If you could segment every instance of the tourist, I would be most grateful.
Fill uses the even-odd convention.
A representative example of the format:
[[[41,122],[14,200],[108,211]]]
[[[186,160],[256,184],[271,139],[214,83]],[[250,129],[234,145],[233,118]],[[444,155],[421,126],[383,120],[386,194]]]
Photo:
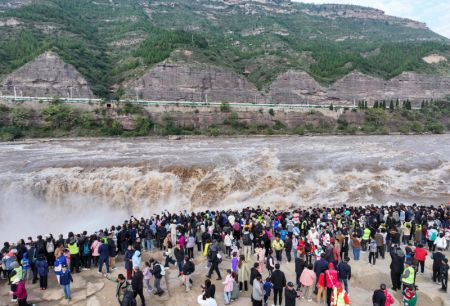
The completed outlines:
[[[104,264],[106,265],[106,273],[110,273],[110,248],[108,245],[108,244],[103,243],[99,246],[98,251],[99,255],[98,264],[98,273],[101,274],[102,274],[103,263]]]
[[[244,255],[240,255],[240,259],[238,265],[238,269],[237,273],[239,282],[239,287],[241,292],[243,291],[241,290],[248,291],[248,285],[250,281],[250,271],[249,266],[246,260]]]
[[[360,257],[361,249],[361,239],[355,234],[353,234],[351,238],[352,245],[352,249],[353,255],[355,261],[359,261]]]
[[[164,255],[166,257],[165,262],[165,267],[169,267],[169,264],[175,265],[176,261],[173,257],[174,257],[174,250],[173,245],[171,241],[167,241],[166,244],[166,249],[167,249]],[[169,234],[166,238],[167,240],[167,237],[171,237],[170,236]]]
[[[136,306],[137,304],[133,291],[126,287],[120,287],[119,289],[121,292],[122,297],[123,295],[122,302],[119,304],[122,306]]]
[[[185,250],[181,247],[180,243],[177,243],[175,248],[174,251],[174,256],[177,263],[179,274],[183,271],[184,259]]]
[[[141,253],[139,249],[139,245],[137,243],[134,248],[135,250],[132,257],[132,265],[134,270],[134,267],[138,267],[140,270],[141,266]]]
[[[248,230],[245,230],[242,236],[243,250],[243,254],[245,257],[246,258],[250,258],[252,254],[252,250],[253,236]]]
[[[325,278],[327,297],[327,302],[328,306],[332,305],[331,304],[331,297],[333,292],[333,288],[335,288],[338,284],[339,283],[338,278],[338,273],[335,269],[333,263],[329,263],[328,268],[329,269],[325,271]]]
[[[211,265],[208,273],[206,277],[210,279],[213,272],[214,271],[215,271],[217,275],[217,280],[221,280],[222,278],[220,272],[219,265],[222,261],[221,256],[219,253],[219,250],[217,245],[215,241],[211,246],[208,247],[208,259],[211,263]]]
[[[128,281],[131,281],[132,277],[132,273],[133,263],[132,259],[135,251],[132,246],[133,245],[128,245],[124,255],[124,260],[126,272],[126,276]]]
[[[373,306],[385,306],[387,302],[387,299],[385,294],[386,286],[387,285],[381,284],[380,287],[380,289],[375,290],[372,297]]]
[[[131,286],[128,282],[123,274],[119,274],[116,278],[112,278],[109,273],[108,275],[107,273],[106,278],[109,280],[116,283],[116,286],[115,295],[119,303],[119,305],[122,305],[122,302],[124,298],[124,295],[127,290],[132,292],[132,290]],[[121,290],[124,289],[126,290]]]
[[[99,247],[100,247],[102,243],[98,240],[97,235],[94,235],[94,237],[90,247],[90,249],[92,253],[92,258],[94,266],[98,267],[99,257],[100,256],[99,251]]]
[[[154,287],[156,291],[154,289],[154,294],[160,296],[164,293],[164,289],[163,291],[160,286],[161,280],[165,274],[165,267],[161,265],[158,261],[152,258],[150,258],[149,262],[152,266],[152,270],[151,271],[154,277]]]
[[[151,267],[150,263],[146,261],[144,264],[144,267],[142,272],[144,277],[144,281],[146,286],[146,289],[147,293],[151,293],[153,290],[153,289],[150,283],[152,275],[151,271]]]
[[[395,244],[393,244],[390,252],[391,260],[390,268],[391,272],[391,280],[393,285],[392,290],[396,291],[401,289],[401,278],[403,271],[404,267],[405,257],[404,253],[400,247],[399,247]]]
[[[79,247],[78,242],[73,233],[69,233],[69,236],[67,245],[70,255],[70,272],[73,273],[79,273],[80,271],[80,266]]]
[[[267,305],[268,297],[269,299],[273,287],[273,283],[271,282],[271,278],[269,277],[267,277],[263,285],[264,295],[263,302],[264,300],[264,306],[268,306]],[[258,277],[258,273],[255,277],[255,280],[257,275]],[[253,281],[252,284],[253,286]]]
[[[201,288],[206,292],[207,292],[210,297],[215,298],[216,287],[215,284],[212,283],[210,279],[206,279],[203,287]]]
[[[415,306],[417,302],[417,297],[415,289],[415,287],[411,285],[412,286],[406,286],[403,290],[403,305],[406,306]]]
[[[369,264],[375,265],[376,261],[376,260],[378,249],[376,241],[374,239],[370,239],[369,247],[368,248],[369,252],[368,259]]]
[[[432,279],[434,283],[436,283],[440,284],[441,282],[441,276],[440,274],[443,261],[445,257],[442,252],[438,251],[432,254],[433,263],[432,268]]]
[[[298,296],[296,289],[295,291],[294,283],[290,282],[288,282],[286,287],[285,288],[284,292],[285,296],[285,306],[295,306],[296,304],[296,300]]]
[[[114,237],[112,232],[110,232],[108,238],[107,243],[109,250],[109,268],[110,266],[111,270],[115,270],[116,268],[117,247],[115,240],[114,242]],[[117,237],[117,234],[114,236]]]
[[[39,276],[40,290],[46,290],[47,288],[48,279],[49,267],[47,260],[44,255],[40,255],[36,262],[37,272]]]
[[[70,302],[71,300],[71,292],[70,283],[74,281],[73,280],[70,270],[69,270],[66,265],[62,265],[62,268],[61,273],[59,278],[60,284],[63,288],[64,294],[64,298]]]
[[[312,301],[311,297],[314,290],[313,286],[316,282],[316,275],[313,270],[313,264],[309,263],[306,268],[307,269],[304,269],[300,277],[299,281],[301,284],[301,289],[303,294],[302,299],[307,299],[309,303],[310,302]]]
[[[262,282],[262,277],[259,273],[254,280],[252,286],[252,293],[251,297],[253,306],[262,306],[265,293],[264,288]]]
[[[187,240],[186,247],[186,253],[189,258],[193,259],[194,257],[194,249],[196,242],[195,238],[192,232],[190,230],[189,233]]]
[[[298,290],[300,287],[300,277],[306,265],[306,263],[304,259],[304,255],[300,255],[302,256],[295,258],[295,267],[296,279],[296,283]]]
[[[346,257],[343,261],[338,264],[337,268],[338,274],[338,278],[339,282],[343,284],[346,292],[349,293],[348,284],[349,280],[350,282],[351,274],[351,266],[348,264],[350,260],[350,258]]]
[[[269,276],[271,276],[275,267],[275,263],[272,254],[272,249],[269,249],[267,253],[266,262],[266,267],[269,273]]]
[[[223,283],[221,284],[224,284],[224,297],[225,305],[228,305],[231,301],[231,294],[233,290],[234,280],[233,276],[232,278],[232,273],[231,269],[227,269],[227,274]]]
[[[434,252],[436,247],[435,243],[434,243],[438,236],[438,232],[435,225],[428,229],[426,234],[428,245],[429,251]]]
[[[22,279],[17,279],[14,281],[15,287],[15,291],[12,293],[15,295],[19,306],[33,306],[29,304],[28,305],[27,299],[28,295],[27,291],[25,287],[25,281]]]
[[[403,288],[411,286],[413,286],[415,282],[415,271],[410,262],[408,261],[406,261],[404,265],[404,270],[402,276],[402,280]]]
[[[348,294],[342,286],[341,283],[337,282],[335,286],[333,287],[329,305],[332,306],[349,306],[350,304],[350,300]]]
[[[209,295],[209,293],[205,291],[204,293],[198,296],[197,301],[200,306],[217,306],[217,303],[215,299]]]
[[[190,256],[185,256],[184,261],[182,275],[183,283],[185,287],[186,292],[188,292],[191,290],[192,286],[191,280],[190,276],[194,273],[195,269],[195,265],[193,261],[188,257]]]
[[[275,269],[272,273],[271,278],[273,284],[274,298],[274,304],[277,305],[281,306],[282,305],[283,295],[283,290],[286,285],[286,278],[284,273],[280,269],[280,265],[281,264],[277,263],[275,265]]]
[[[434,242],[434,246],[440,251],[443,251],[447,249],[447,241],[445,237],[445,233],[441,232],[437,238],[436,238]]]
[[[420,271],[423,275],[424,271],[425,263],[428,253],[421,243],[419,243],[415,249],[414,252],[414,257],[418,262],[419,267],[420,265]]]
[[[448,259],[446,258],[445,257],[442,261],[442,263],[440,269],[440,274],[442,285],[441,289],[440,290],[444,292],[447,292],[448,276],[449,265],[448,264]]]
[[[282,259],[282,252],[284,247],[284,243],[281,239],[279,235],[277,235],[275,239],[272,243],[272,247],[274,250],[276,254],[276,259],[278,263],[281,263]]]
[[[143,285],[144,279],[142,271],[141,271],[139,266],[134,266],[133,269],[133,273],[131,285],[135,299],[136,298],[138,294],[141,300],[142,306],[145,306],[145,298],[143,292]]]

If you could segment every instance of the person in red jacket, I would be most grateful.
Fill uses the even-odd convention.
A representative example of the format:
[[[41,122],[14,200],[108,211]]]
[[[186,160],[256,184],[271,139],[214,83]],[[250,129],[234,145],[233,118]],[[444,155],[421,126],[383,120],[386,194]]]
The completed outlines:
[[[428,254],[427,250],[424,248],[422,244],[418,244],[418,245],[414,252],[415,252],[415,258],[418,262],[420,266],[421,273],[423,274],[424,272],[425,261]]]
[[[330,306],[331,304],[331,296],[333,292],[333,288],[337,286],[339,282],[338,277],[338,272],[334,269],[334,265],[333,263],[329,263],[328,268],[329,269],[325,271],[325,282],[327,289],[327,305]]]
[[[33,306],[27,303],[27,291],[25,287],[25,282],[21,279],[20,279],[17,284],[15,293],[13,294],[17,296],[17,301],[19,306]]]

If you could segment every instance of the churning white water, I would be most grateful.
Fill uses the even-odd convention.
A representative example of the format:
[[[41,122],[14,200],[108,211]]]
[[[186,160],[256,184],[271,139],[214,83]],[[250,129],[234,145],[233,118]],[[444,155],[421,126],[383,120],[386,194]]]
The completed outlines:
[[[0,144],[0,241],[51,232],[57,234],[73,230],[96,230],[103,226],[118,223],[131,214],[148,216],[166,209],[171,211],[237,207],[258,205],[282,208],[290,206],[389,203],[400,201],[409,203],[434,204],[447,203],[450,199],[450,135],[428,135],[424,136],[355,136],[216,138],[202,138],[173,141],[162,139],[129,139],[36,141]]]

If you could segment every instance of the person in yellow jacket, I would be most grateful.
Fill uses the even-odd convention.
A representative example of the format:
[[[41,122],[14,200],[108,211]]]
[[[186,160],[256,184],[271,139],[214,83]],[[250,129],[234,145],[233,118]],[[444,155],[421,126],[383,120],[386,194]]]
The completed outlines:
[[[415,281],[415,272],[413,267],[412,267],[410,262],[405,262],[405,267],[402,276],[403,289],[404,289],[409,286],[414,285]]]
[[[67,246],[68,249],[70,254],[70,272],[73,273],[74,271],[79,274],[80,270],[80,254],[79,245],[77,240],[75,237],[71,237]]]
[[[348,294],[342,286],[342,285],[339,281],[334,288],[332,293],[331,300],[331,306],[349,306],[350,302]]]
[[[361,244],[362,250],[363,252],[367,251],[367,246],[369,242],[371,233],[370,227],[366,226],[363,232],[363,234]]]
[[[279,235],[277,235],[275,239],[272,242],[272,247],[275,251],[276,255],[276,260],[279,262],[283,261],[282,260],[282,253],[284,246],[284,242],[281,240]]]

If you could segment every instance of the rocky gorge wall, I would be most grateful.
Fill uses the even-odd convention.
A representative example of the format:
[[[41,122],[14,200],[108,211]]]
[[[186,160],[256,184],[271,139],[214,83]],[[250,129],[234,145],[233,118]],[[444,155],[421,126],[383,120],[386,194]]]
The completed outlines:
[[[1,86],[0,89],[1,95],[10,95],[40,97],[54,97],[93,98],[94,95],[90,88],[86,79],[71,65],[66,63],[56,54],[52,52],[45,52],[34,60],[24,65],[0,81]]]
[[[427,99],[443,97],[450,94],[450,76],[440,76],[405,72],[394,78],[387,80],[371,76],[355,71],[345,76],[329,86],[322,85],[304,71],[289,71],[282,74],[271,84],[268,93],[260,93],[255,86],[238,74],[213,68],[203,68],[182,64],[159,64],[139,79],[129,82],[125,86],[128,97],[138,97],[142,99],[181,101],[220,101],[262,103],[328,103],[332,102],[341,103],[352,103],[359,100],[365,99],[369,101],[397,99],[404,100],[409,99],[417,102]]]
[[[405,72],[389,80],[374,77],[355,71],[345,76],[328,86],[322,85],[304,71],[288,71],[278,76],[272,83],[265,92],[261,92],[243,76],[224,69],[183,63],[165,63],[157,64],[142,76],[122,84],[125,90],[125,97],[132,99],[137,99],[168,101],[200,101],[258,103],[286,103],[291,104],[298,103],[325,104],[336,103],[351,104],[355,101],[364,99],[368,101],[397,99],[404,100],[408,99],[419,104],[424,99],[439,98],[450,95],[450,76],[429,75],[412,72]],[[46,52],[33,61],[26,64],[9,75],[5,76],[0,83],[0,95],[14,95],[14,87],[18,96],[92,98],[94,97],[87,81],[73,66],[66,63],[56,54],[51,52]]]

